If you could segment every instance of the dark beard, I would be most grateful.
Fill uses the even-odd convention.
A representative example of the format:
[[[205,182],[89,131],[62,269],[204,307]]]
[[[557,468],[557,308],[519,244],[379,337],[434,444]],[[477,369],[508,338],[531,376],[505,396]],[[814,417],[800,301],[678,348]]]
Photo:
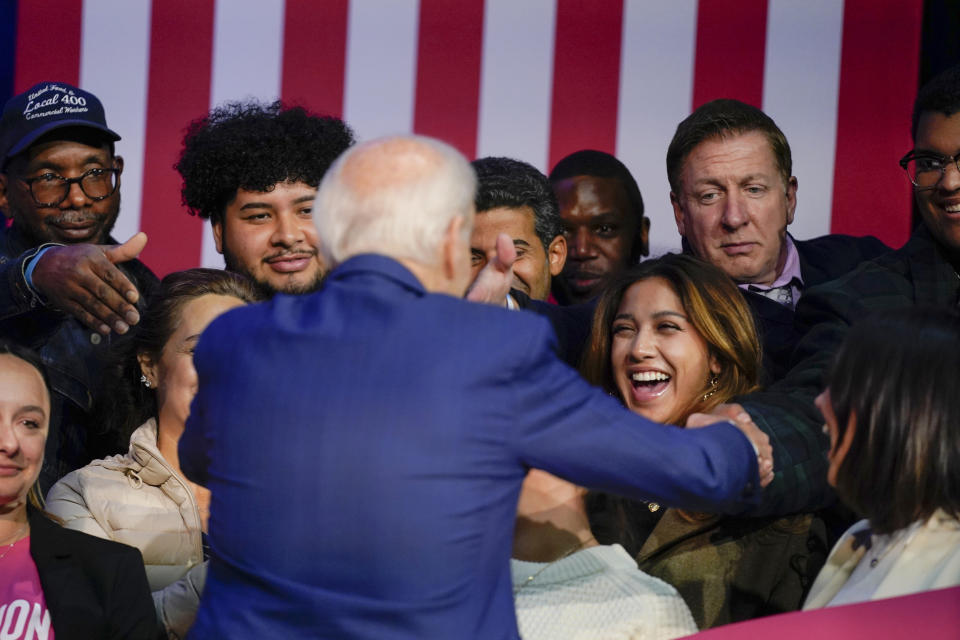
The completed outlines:
[[[253,283],[262,297],[269,299],[278,293],[290,295],[304,295],[312,293],[321,288],[326,274],[322,270],[314,281],[305,285],[300,285],[277,290],[268,282],[257,279],[232,253],[224,243],[222,247],[226,270],[246,277]]]

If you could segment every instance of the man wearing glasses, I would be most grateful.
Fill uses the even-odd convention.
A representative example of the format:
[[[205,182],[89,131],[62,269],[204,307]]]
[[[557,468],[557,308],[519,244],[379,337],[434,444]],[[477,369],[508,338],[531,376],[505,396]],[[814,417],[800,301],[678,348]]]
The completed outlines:
[[[93,445],[87,426],[104,357],[115,334],[124,334],[140,320],[137,306],[156,284],[156,277],[136,258],[146,242],[145,234],[138,234],[120,246],[109,235],[119,213],[122,158],[114,154],[114,143],[121,137],[107,127],[103,106],[95,95],[62,82],[42,82],[6,102],[0,122],[0,208],[10,221],[0,231],[0,335],[39,350],[50,369],[55,418],[61,427],[50,431],[41,483],[45,489],[61,475],[106,452]]]
[[[913,149],[899,161],[913,187],[922,221],[902,248],[862,264],[845,276],[805,291],[795,312],[798,326],[808,328],[793,354],[792,367],[786,377],[767,391],[743,397],[741,405],[764,431],[793,439],[794,465],[809,460],[805,477],[779,478],[766,490],[765,504],[778,504],[784,512],[814,509],[832,500],[826,481],[826,453],[830,442],[819,432],[824,419],[813,406],[813,398],[822,390],[824,374],[852,324],[870,314],[914,306],[929,307],[946,306],[955,307],[960,301],[960,116],[960,65],[940,73],[920,90],[914,105],[912,129]],[[720,405],[718,416],[741,410],[739,405]],[[780,466],[789,476],[791,467]]]

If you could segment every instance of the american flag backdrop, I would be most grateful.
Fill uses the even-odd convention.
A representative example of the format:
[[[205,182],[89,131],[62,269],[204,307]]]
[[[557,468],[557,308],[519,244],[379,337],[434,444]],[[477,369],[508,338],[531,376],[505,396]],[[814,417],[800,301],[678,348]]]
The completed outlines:
[[[651,242],[656,253],[679,247],[664,166],[665,150],[678,122],[699,104],[716,97],[734,97],[760,106],[776,120],[791,143],[799,186],[794,234],[802,239],[830,232],[871,233],[897,247],[908,237],[911,193],[896,160],[910,148],[910,111],[917,88],[923,1],[919,0],[149,0],[20,0],[15,13],[14,91],[18,92],[43,79],[76,83],[103,99],[110,127],[124,136],[117,149],[125,158],[122,212],[114,235],[122,241],[141,228],[151,237],[143,258],[158,274],[199,265],[222,266],[209,233],[180,203],[178,175],[173,170],[186,124],[219,103],[251,97],[283,100],[344,118],[362,140],[392,133],[414,132],[435,136],[454,144],[468,156],[504,155],[526,160],[546,171],[565,154],[584,147],[608,151],[622,158],[637,178],[652,221]]]

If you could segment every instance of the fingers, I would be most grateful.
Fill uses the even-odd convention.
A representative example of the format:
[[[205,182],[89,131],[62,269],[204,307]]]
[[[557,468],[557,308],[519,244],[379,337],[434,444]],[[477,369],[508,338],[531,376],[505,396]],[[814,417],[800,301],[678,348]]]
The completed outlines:
[[[48,301],[52,305],[69,313],[92,330],[107,334],[112,330],[121,334],[126,333],[130,326],[139,322],[140,316],[131,303],[140,298],[137,290],[127,277],[116,267],[103,249],[95,245],[84,244],[52,248],[40,258],[33,272],[33,284]],[[124,251],[140,250],[136,247],[144,242],[140,239],[133,243],[133,249],[128,248]]]
[[[688,418],[685,427],[692,428],[702,427],[722,421],[732,421],[738,414],[745,413],[741,405],[734,403],[716,405],[710,412],[691,414]]]
[[[112,246],[100,246],[104,254],[112,264],[122,263],[136,258],[143,250],[147,241],[146,233],[138,232],[123,244]],[[113,267],[102,274],[106,282],[119,292],[131,303],[137,303],[139,296],[137,290],[121,271]]]
[[[509,235],[502,233],[497,236],[496,245],[497,255],[486,264],[470,286],[466,294],[466,299],[473,302],[478,302],[503,306],[506,302],[506,298],[513,280],[512,264],[516,259],[516,249]]]
[[[137,257],[143,250],[147,242],[147,235],[143,232],[138,232],[124,243],[119,245],[102,245],[101,248],[112,263],[119,263],[128,261]]]
[[[692,413],[687,419],[685,426],[688,428],[697,428],[711,425],[723,420],[723,418],[707,413]]]
[[[510,236],[504,232],[497,235],[496,243],[497,255],[496,261],[498,270],[505,271],[511,269],[517,257],[516,248]]]
[[[773,452],[768,435],[757,427],[747,412],[741,410],[733,419],[734,424],[749,438],[757,453],[758,472],[761,487],[765,487],[771,483],[774,478],[774,469]]]

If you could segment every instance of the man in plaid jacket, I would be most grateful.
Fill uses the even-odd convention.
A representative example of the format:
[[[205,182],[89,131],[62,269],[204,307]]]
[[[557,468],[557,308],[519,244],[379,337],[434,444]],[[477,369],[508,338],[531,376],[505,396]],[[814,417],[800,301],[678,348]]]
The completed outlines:
[[[761,513],[784,513],[812,510],[828,505],[834,497],[826,482],[828,440],[821,430],[823,420],[812,400],[823,387],[825,373],[852,323],[866,315],[911,306],[957,305],[960,298],[960,117],[960,65],[941,73],[920,90],[914,108],[912,128],[914,147],[900,162],[914,186],[915,199],[923,221],[902,248],[864,263],[845,276],[806,291],[797,308],[796,321],[803,337],[794,352],[790,374],[766,391],[742,397],[740,405],[770,437],[775,451],[777,473],[774,481],[766,490]],[[734,415],[741,407],[726,405],[719,410]]]

